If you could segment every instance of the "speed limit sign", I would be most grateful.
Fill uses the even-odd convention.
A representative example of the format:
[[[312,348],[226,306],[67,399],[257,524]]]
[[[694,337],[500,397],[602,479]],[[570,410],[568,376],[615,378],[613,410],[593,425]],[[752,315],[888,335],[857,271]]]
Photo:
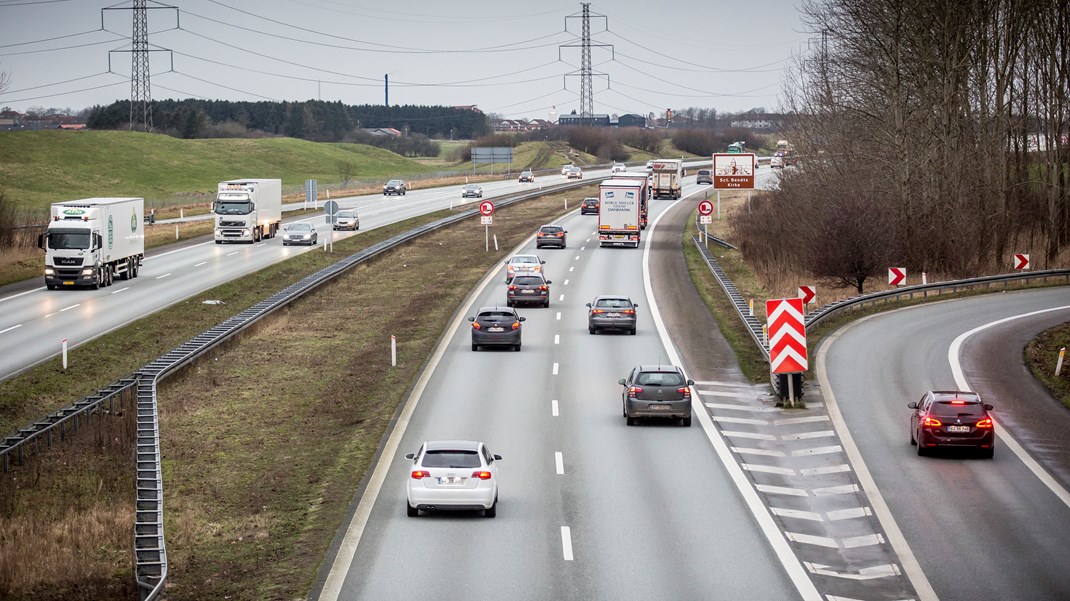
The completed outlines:
[[[494,204],[490,201],[482,201],[479,206],[479,212],[484,216],[489,216],[493,214],[494,210]]]

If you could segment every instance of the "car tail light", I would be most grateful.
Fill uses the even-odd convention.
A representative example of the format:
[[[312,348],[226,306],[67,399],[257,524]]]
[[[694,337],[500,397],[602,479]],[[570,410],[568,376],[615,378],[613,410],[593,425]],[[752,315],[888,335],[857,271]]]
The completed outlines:
[[[624,314],[633,314],[635,313],[634,309],[626,309],[621,311]]]
[[[420,479],[428,477],[432,477],[431,476],[430,472],[426,470],[415,470],[411,472],[411,477],[414,479]]]
[[[544,285],[537,286],[540,291],[544,291],[548,290],[548,286]]]
[[[941,421],[932,417],[926,416],[922,422],[922,427],[940,427],[943,425]]]
[[[520,328],[520,323],[519,321],[515,321],[511,326],[511,330],[515,330]]]
[[[476,471],[472,473],[472,478],[477,478],[481,480],[486,480],[491,479],[492,475],[490,471]]]
[[[677,389],[677,393],[681,393],[684,397],[685,398],[690,398],[690,388],[685,386],[686,387],[681,387]]]
[[[643,392],[643,388],[636,386],[631,386],[628,391],[629,397],[634,398],[639,394]]]
[[[992,429],[994,426],[992,418],[985,418],[980,420],[976,423],[976,427],[980,429]]]
[[[949,404],[956,405],[965,405],[967,401],[959,400],[952,400]]]
[[[473,328],[477,330],[481,329],[481,325],[477,322],[473,322],[472,325]]]
[[[592,308],[591,313],[596,314],[602,314],[606,312],[605,310],[601,309],[593,309]]]
[[[559,232],[555,234],[558,237],[563,237],[564,235],[564,233],[563,232]]]
[[[508,288],[508,290],[513,291],[517,290],[518,287],[515,285],[509,285]]]

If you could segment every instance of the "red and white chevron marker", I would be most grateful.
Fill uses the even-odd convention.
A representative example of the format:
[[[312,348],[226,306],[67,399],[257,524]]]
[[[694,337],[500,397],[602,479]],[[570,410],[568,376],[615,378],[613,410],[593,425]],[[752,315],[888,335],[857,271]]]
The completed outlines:
[[[798,287],[798,297],[802,299],[805,306],[813,302],[816,297],[816,286],[803,285]]]
[[[894,286],[904,285],[907,271],[906,268],[893,267],[888,269],[888,281],[889,285],[896,285]]]
[[[1014,269],[1019,270],[1024,270],[1030,268],[1030,254],[1015,254],[1014,257],[1015,260]]]
[[[766,310],[768,318],[771,373],[790,373],[807,372],[808,363],[802,298],[766,300]]]

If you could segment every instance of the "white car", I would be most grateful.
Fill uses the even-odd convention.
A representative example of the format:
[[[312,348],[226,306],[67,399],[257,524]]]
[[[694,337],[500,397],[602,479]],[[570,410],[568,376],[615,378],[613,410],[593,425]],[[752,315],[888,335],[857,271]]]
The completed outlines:
[[[316,245],[318,240],[318,235],[315,228],[311,223],[305,222],[296,222],[290,224],[284,228],[283,235],[283,245],[299,244]]]
[[[612,173],[617,173],[626,172],[627,168],[625,164],[621,163],[614,163],[612,167]]]
[[[498,479],[497,462],[503,460],[500,455],[492,454],[483,442],[453,440],[449,441],[429,441],[422,444],[418,452],[405,455],[412,462],[407,480],[407,493],[406,508],[408,517],[417,517],[421,510],[482,510],[485,517],[495,518],[498,499]]]
[[[566,176],[573,167],[573,165],[571,164],[567,164],[562,166],[561,170],[561,174],[562,176]]]
[[[538,255],[530,254],[519,254],[513,256],[510,260],[505,262],[506,268],[505,283],[509,284],[516,275],[525,274],[542,273],[545,262]]]

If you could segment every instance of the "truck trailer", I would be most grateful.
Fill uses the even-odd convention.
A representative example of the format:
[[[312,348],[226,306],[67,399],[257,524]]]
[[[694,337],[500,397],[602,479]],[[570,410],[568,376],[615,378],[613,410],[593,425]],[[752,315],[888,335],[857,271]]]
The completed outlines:
[[[38,237],[38,246],[45,250],[45,284],[48,289],[85,286],[94,289],[111,285],[115,278],[130,279],[137,276],[144,257],[144,199],[131,198],[92,198],[52,203],[50,211],[50,220],[45,232]]]
[[[216,217],[216,226],[214,230],[214,239],[217,244],[225,242],[243,242],[254,243],[264,239],[274,238],[281,226],[282,214],[281,179],[237,179],[218,183],[217,197],[211,208]]]
[[[652,175],[653,179],[652,194],[653,198],[658,199],[665,198],[678,199],[682,196],[681,181],[683,174],[683,161],[678,159],[656,159],[653,164]]]
[[[610,179],[602,182],[599,187],[599,208],[598,237],[600,246],[630,246],[638,249],[641,236],[641,202],[642,186],[637,181],[626,179]]]
[[[629,172],[621,172],[612,175],[613,180],[627,180],[633,182],[640,187],[640,229],[646,229],[648,224],[648,203],[651,193],[651,188],[649,184],[649,176],[643,173]]]

